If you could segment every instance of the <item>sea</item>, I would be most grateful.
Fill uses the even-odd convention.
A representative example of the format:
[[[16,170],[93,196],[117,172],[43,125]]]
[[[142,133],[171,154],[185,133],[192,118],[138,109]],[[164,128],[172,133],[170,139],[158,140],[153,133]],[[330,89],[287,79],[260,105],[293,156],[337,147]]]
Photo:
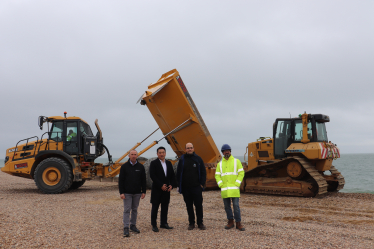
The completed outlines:
[[[361,153],[359,154],[341,154],[341,157],[333,161],[333,165],[335,166],[337,170],[341,172],[345,179],[345,187],[339,192],[352,193],[369,193],[374,194],[374,153]],[[96,163],[105,163],[108,161],[104,154],[101,158],[96,159]],[[244,156],[239,156],[235,157],[244,162]],[[3,167],[4,163],[2,160],[0,163],[0,167]],[[113,159],[114,162],[117,159]]]

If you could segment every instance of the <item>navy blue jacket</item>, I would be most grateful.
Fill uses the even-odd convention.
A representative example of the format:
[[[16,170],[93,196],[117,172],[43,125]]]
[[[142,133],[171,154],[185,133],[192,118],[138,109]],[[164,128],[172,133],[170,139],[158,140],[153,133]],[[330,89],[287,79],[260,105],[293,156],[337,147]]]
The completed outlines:
[[[199,179],[200,185],[205,186],[206,180],[206,171],[204,163],[202,159],[197,154],[193,153],[193,156],[190,158],[197,164],[199,175]],[[178,185],[179,187],[179,193],[182,193],[182,184],[184,164],[184,155],[182,155],[179,159],[177,170],[177,177],[176,175]]]

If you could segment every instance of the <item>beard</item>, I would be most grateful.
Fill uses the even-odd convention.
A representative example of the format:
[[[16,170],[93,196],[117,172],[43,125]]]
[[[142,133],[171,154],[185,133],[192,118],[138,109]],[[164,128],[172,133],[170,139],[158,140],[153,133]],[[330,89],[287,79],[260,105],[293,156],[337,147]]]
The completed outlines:
[[[224,155],[225,159],[227,159],[232,155],[227,154],[229,155],[225,154],[227,155]]]

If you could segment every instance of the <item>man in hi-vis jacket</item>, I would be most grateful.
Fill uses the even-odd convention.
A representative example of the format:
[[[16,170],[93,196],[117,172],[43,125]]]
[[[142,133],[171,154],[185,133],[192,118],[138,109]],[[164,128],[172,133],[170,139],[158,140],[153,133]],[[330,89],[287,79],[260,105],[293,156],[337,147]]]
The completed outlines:
[[[234,158],[231,154],[231,148],[228,144],[224,144],[221,149],[221,151],[224,157],[217,165],[215,176],[218,185],[221,189],[221,195],[223,199],[225,209],[227,216],[228,222],[224,229],[230,229],[234,227],[234,217],[236,224],[236,229],[242,231],[246,230],[241,223],[241,217],[239,205],[240,191],[240,186],[243,180],[244,176],[244,171],[241,163],[239,159]],[[234,210],[234,215],[231,208],[231,201],[232,201]]]

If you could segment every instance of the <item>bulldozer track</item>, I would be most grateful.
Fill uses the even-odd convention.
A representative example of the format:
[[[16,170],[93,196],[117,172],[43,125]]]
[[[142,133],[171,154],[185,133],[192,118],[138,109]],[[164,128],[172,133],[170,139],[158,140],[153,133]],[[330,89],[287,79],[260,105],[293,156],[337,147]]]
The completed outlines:
[[[345,180],[342,174],[333,166],[331,166],[330,170],[331,174],[333,174],[337,176],[338,184],[338,185],[335,191],[338,191],[342,189],[343,188],[345,184]]]
[[[318,172],[312,164],[305,159],[300,157],[293,157],[285,159],[279,161],[258,166],[256,168],[246,172],[245,178],[258,177],[260,171],[266,170],[270,172],[274,172],[286,166],[289,162],[297,160],[306,171],[310,177],[306,180],[301,181],[304,182],[308,182],[312,181],[313,187],[311,190],[315,193],[315,197],[320,197],[327,193],[328,184],[323,175]],[[296,190],[288,190],[284,188],[280,187],[271,187],[259,188],[255,186],[252,186],[249,188],[244,187],[246,191],[245,192],[255,193],[262,194],[281,195],[296,196],[306,196],[302,189]],[[276,177],[273,178],[276,179]]]
[[[316,169],[312,164],[305,159],[300,157],[292,157],[295,159],[299,162],[318,185],[318,191],[315,196],[316,197],[320,196],[326,193],[327,193],[327,189],[328,185],[326,180],[325,179]]]

